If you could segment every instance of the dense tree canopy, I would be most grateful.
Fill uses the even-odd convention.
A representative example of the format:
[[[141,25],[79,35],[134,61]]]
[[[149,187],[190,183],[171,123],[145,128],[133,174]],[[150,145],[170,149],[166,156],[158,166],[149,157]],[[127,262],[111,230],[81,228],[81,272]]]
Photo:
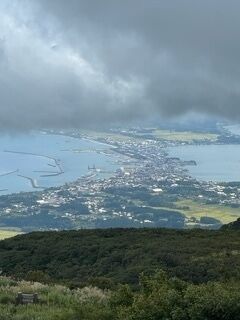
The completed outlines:
[[[224,230],[217,231],[197,230],[138,229],[108,229],[104,230],[90,230],[47,232],[36,232],[15,237],[0,242],[0,266],[4,274],[17,276],[25,279],[30,273],[40,271],[45,274],[44,279],[49,277],[54,281],[63,282],[71,286],[81,286],[87,284],[92,284],[102,287],[113,288],[119,283],[127,283],[136,287],[140,273],[153,274],[157,268],[165,270],[168,274],[193,283],[205,283],[209,281],[214,281],[230,279],[237,279],[240,275],[240,261],[239,248],[240,232]]]

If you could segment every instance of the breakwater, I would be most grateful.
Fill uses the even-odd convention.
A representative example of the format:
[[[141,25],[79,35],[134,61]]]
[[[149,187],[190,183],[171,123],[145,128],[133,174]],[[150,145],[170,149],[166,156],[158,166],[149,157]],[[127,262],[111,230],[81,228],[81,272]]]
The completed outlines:
[[[45,187],[38,186],[37,181],[37,180],[30,177],[18,174],[17,176],[24,178],[30,181],[31,185],[34,189],[42,189]]]
[[[16,173],[20,170],[18,169],[13,171],[12,171],[1,174],[0,173],[0,177],[2,177]],[[1,190],[0,189],[0,191],[1,191]]]
[[[49,155],[44,155],[36,153],[27,152],[21,151],[8,150],[4,150],[4,152],[18,154],[34,156],[38,157],[42,157],[48,159],[49,159],[55,163],[53,164],[48,163],[49,166],[54,167],[58,170],[55,172],[49,172],[49,174],[47,175],[42,175],[43,177],[48,176],[48,177],[53,176],[60,175],[64,173],[64,171],[61,164],[60,160],[53,157],[47,156]]]
[[[68,137],[61,135],[44,135],[37,132],[26,135],[20,135],[12,137],[6,136],[0,137],[0,142],[1,148],[0,152],[1,156],[0,178],[0,189],[1,195],[4,194],[16,193],[22,191],[32,191],[41,190],[37,187],[42,187],[46,188],[58,186],[75,181],[89,173],[88,168],[89,164],[95,164],[100,170],[93,171],[94,175],[84,179],[94,179],[101,173],[100,178],[110,175],[119,165],[108,160],[116,158],[107,149],[107,145],[101,145],[98,143],[85,140]],[[78,150],[83,150],[86,152],[75,152]],[[18,175],[25,176],[20,178]],[[66,149],[66,152],[61,151]],[[26,178],[31,178],[32,180]]]

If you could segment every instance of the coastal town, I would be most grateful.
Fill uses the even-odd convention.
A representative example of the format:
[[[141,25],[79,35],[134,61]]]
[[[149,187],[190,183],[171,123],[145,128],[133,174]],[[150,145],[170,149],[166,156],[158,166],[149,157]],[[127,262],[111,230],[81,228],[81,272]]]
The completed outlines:
[[[54,134],[62,134],[81,139],[93,139],[111,147],[101,151],[115,159],[118,168],[109,174],[94,165],[89,165],[87,174],[78,178],[77,180],[58,187],[47,188],[40,191],[4,195],[0,196],[0,206],[1,210],[0,223],[3,228],[16,228],[22,231],[43,230],[52,230],[76,228],[138,227],[154,227],[187,228],[195,227],[216,229],[226,222],[236,220],[239,215],[238,210],[240,203],[240,182],[219,183],[215,182],[199,181],[189,174],[188,167],[198,165],[194,159],[184,161],[177,157],[170,157],[166,147],[178,144],[197,143],[199,141],[191,141],[155,139],[144,132],[139,139],[139,132],[131,130],[116,131],[97,137],[85,132],[74,131],[66,132],[54,132]],[[200,143],[217,143],[208,138]],[[231,139],[237,139],[233,135]]]

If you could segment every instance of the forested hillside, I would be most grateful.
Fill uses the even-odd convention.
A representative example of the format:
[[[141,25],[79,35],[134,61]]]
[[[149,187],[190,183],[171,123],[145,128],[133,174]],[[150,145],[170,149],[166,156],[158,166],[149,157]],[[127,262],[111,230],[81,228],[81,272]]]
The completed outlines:
[[[107,230],[90,230],[47,232],[36,232],[17,236],[0,242],[0,267],[4,274],[26,279],[50,282],[60,282],[72,287],[88,285],[95,285],[102,288],[114,288],[120,283],[127,283],[137,288],[140,273],[152,274],[159,269],[165,270],[169,276],[176,276],[181,279],[196,284],[212,281],[222,281],[240,278],[240,249],[239,244],[240,232],[235,230],[222,230],[218,231],[196,230],[137,229],[109,229]]]
[[[223,225],[221,228],[223,230],[240,230],[240,218],[236,219],[238,220],[232,222],[228,224]]]

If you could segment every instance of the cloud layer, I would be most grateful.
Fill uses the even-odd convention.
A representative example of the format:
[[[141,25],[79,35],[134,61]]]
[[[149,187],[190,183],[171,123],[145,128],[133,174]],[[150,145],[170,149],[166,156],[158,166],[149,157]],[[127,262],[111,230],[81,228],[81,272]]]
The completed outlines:
[[[240,63],[239,19],[240,5],[239,1],[207,0],[198,1],[192,0],[124,0],[120,1],[110,0],[66,0],[2,0],[0,4],[0,129],[25,129],[53,127],[79,127],[127,121],[157,114],[169,117],[176,117],[185,113],[194,112],[240,120]]]

